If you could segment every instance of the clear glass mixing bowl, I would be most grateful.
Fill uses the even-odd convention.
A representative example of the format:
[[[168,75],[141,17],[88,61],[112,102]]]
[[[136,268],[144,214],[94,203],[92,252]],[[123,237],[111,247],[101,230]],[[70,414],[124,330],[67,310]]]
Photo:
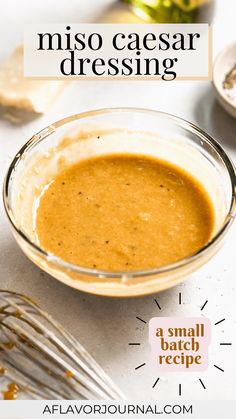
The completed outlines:
[[[16,240],[26,255],[39,267],[57,279],[76,289],[100,295],[126,297],[142,295],[162,291],[177,284],[210,259],[220,247],[235,215],[235,190],[236,180],[234,168],[230,160],[222,148],[217,142],[195,125],[174,116],[151,110],[126,108],[104,109],[74,115],[63,119],[53,124],[36,134],[22,147],[13,160],[6,175],[3,194],[5,208]],[[215,211],[215,229],[212,239],[196,253],[175,263],[149,270],[126,272],[105,272],[69,263],[40,248],[35,231],[35,210],[39,196],[49,179],[62,169],[82,159],[92,156],[118,152],[144,154],[160,158],[182,167],[203,183],[211,198]],[[97,140],[102,136],[102,141]]]

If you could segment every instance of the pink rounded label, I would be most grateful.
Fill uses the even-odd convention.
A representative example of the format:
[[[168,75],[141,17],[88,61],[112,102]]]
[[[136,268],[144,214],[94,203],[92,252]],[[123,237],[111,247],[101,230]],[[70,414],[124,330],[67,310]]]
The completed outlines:
[[[211,323],[209,319],[201,317],[184,318],[178,317],[154,317],[149,322],[149,342],[151,346],[151,360],[153,365],[160,371],[172,372],[181,371],[183,372],[202,371],[207,369],[209,361],[209,346],[211,342]]]

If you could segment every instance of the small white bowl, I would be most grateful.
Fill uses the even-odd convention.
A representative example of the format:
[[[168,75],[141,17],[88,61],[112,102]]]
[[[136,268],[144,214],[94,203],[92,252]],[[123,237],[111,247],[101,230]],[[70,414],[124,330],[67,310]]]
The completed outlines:
[[[227,89],[223,89],[223,82],[225,77],[236,64],[236,43],[234,43],[224,49],[217,57],[214,64],[213,73],[213,84],[217,99],[226,111],[232,116],[236,119],[236,93],[235,95],[235,99],[234,103],[230,96],[232,91]]]

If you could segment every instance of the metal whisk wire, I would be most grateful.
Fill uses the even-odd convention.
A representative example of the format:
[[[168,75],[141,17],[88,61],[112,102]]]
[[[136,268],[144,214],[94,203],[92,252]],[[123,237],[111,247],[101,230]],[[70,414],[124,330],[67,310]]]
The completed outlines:
[[[33,398],[50,399],[76,399],[80,398],[89,399],[124,399],[123,395],[110,378],[79,342],[48,314],[41,309],[31,298],[11,291],[0,290],[0,370],[8,379],[17,384],[22,390]]]

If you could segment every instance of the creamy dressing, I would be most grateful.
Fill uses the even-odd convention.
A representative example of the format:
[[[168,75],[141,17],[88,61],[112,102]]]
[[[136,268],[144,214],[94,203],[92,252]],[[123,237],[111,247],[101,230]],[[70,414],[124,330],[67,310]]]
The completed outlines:
[[[210,198],[202,185],[188,173],[168,162],[142,155],[128,154],[112,154],[85,159],[63,170],[55,177],[44,191],[39,200],[36,217],[36,232],[40,246],[68,262],[91,268],[112,271],[129,271],[156,268],[179,260],[196,252],[209,241],[212,236],[214,227],[214,211]]]

